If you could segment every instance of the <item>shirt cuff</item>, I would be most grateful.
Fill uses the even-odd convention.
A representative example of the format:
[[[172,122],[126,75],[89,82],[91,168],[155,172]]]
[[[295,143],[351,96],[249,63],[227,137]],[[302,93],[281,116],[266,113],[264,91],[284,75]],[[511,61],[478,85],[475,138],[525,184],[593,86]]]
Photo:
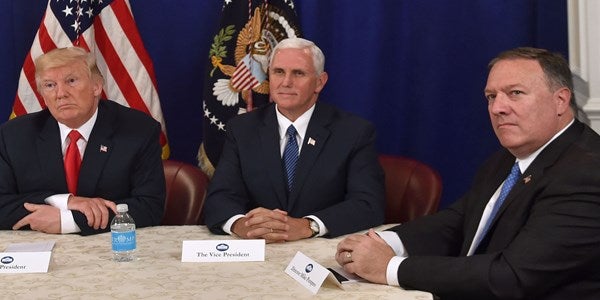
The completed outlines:
[[[232,217],[222,226],[223,232],[224,230],[227,234],[232,235],[234,234],[231,229],[235,221],[236,221],[239,219],[244,217],[245,216],[240,214]]]
[[[323,236],[328,233],[328,231],[324,223],[317,217],[313,215],[310,215],[303,218],[308,218],[314,220],[319,226],[319,233],[314,237],[319,237]]]
[[[403,257],[407,257],[409,255],[408,254],[400,238],[399,237],[395,232],[391,231],[384,231],[380,232],[376,232],[394,251],[397,256]]]
[[[81,231],[77,224],[75,223],[72,211],[68,210],[62,210],[61,208],[60,212],[61,222],[61,233],[64,234],[74,233],[78,233]]]
[[[61,210],[68,210],[68,202],[69,196],[72,194],[58,194],[47,197],[45,200],[44,198],[45,203],[52,206],[60,209]]]
[[[393,286],[399,286],[398,276],[398,272],[400,265],[406,258],[407,257],[403,257],[395,256],[389,261],[386,272],[386,280],[388,285]]]

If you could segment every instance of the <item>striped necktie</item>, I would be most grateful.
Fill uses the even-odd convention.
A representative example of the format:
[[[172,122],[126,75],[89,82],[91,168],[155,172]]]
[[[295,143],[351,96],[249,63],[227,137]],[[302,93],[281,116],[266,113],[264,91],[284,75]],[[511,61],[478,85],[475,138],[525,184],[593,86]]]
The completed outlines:
[[[287,143],[284,150],[283,157],[285,171],[287,180],[288,192],[292,189],[297,164],[299,155],[299,148],[297,143],[296,136],[297,131],[293,125],[290,125],[287,130],[286,134],[288,138],[287,139]]]

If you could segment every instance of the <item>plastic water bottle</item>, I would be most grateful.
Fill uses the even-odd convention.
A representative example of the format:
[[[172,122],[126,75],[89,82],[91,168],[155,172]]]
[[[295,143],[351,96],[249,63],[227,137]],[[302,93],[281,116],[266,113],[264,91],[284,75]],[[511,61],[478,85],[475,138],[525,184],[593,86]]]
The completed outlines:
[[[112,248],[114,261],[123,262],[131,261],[135,259],[136,241],[136,227],[133,218],[128,213],[128,204],[117,204],[117,214],[113,219],[110,226],[111,228]]]

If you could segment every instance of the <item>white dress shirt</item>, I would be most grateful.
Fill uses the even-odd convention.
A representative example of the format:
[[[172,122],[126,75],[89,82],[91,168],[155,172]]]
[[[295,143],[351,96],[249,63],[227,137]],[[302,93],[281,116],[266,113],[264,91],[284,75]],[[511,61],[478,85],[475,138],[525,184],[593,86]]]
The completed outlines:
[[[68,201],[70,194],[56,194],[45,199],[46,203],[52,206],[60,209],[61,229],[61,234],[76,233],[81,231],[77,224],[75,223],[72,211],[68,209]],[[68,146],[70,142],[68,135],[71,130],[76,130],[83,136],[76,142],[83,162],[83,157],[88,140],[94,125],[97,118],[97,109],[90,119],[79,128],[70,128],[63,124],[58,123],[60,134],[62,148],[63,160]]]

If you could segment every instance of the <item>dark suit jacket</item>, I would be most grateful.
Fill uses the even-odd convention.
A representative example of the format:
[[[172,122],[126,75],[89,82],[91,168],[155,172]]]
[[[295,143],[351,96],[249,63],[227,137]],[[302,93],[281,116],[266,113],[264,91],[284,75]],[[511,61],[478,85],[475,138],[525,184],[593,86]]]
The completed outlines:
[[[206,224],[212,232],[223,234],[222,224],[235,214],[244,214],[255,207],[278,208],[287,211],[290,216],[298,218],[308,215],[314,215],[323,221],[329,231],[328,236],[333,237],[357,231],[381,224],[384,218],[384,193],[383,172],[377,160],[377,154],[374,147],[375,134],[373,126],[365,120],[340,111],[325,103],[318,102],[309,123],[299,158],[293,189],[288,197],[280,150],[280,140],[274,104],[234,117],[227,126],[227,135],[222,155],[210,184],[204,210]],[[314,145],[308,144],[309,137],[315,141]]]
[[[98,115],[85,150],[79,176],[77,195],[87,197],[99,197],[119,203],[127,203],[131,214],[138,227],[158,225],[163,215],[165,196],[165,183],[161,160],[161,147],[159,142],[160,124],[144,113],[130,109],[108,100],[101,100],[98,109]],[[36,113],[28,114],[7,122],[0,127],[0,229],[11,229],[16,222],[29,213],[22,205],[26,202],[44,205],[44,199],[51,195],[68,193],[65,176],[58,123],[46,109]],[[108,230],[95,230],[87,225],[87,220],[81,212],[73,210],[73,216],[83,235],[92,234]],[[106,145],[106,151],[99,150]]]
[[[394,228],[410,255],[400,266],[398,271],[399,281],[402,286],[430,291],[445,299],[600,299],[600,137],[584,124],[577,121],[545,148],[527,169],[507,197],[475,255],[469,257],[465,256],[472,242],[485,206],[495,191],[508,174],[515,159],[506,149],[493,155],[478,172],[473,185],[466,195],[450,207],[436,214]]]

